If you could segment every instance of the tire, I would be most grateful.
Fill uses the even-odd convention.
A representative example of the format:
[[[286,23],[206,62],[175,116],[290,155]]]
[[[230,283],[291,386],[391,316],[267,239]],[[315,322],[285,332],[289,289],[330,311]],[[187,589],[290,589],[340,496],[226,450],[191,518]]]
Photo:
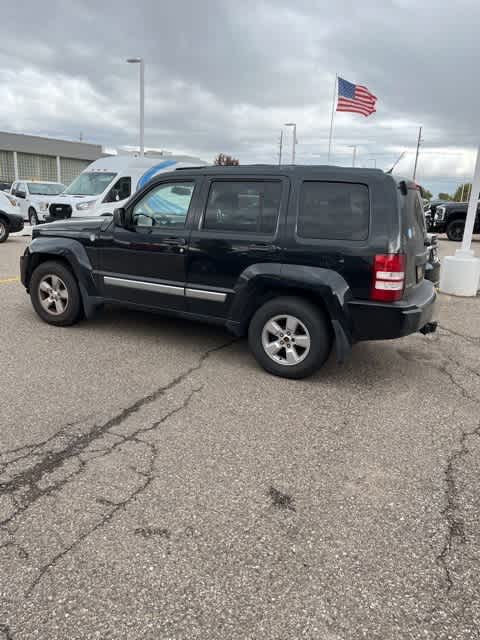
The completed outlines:
[[[61,263],[56,261],[49,261],[40,264],[34,271],[31,277],[29,287],[32,304],[39,317],[47,323],[58,326],[69,326],[74,324],[81,318],[82,307],[80,293],[77,281],[71,270]],[[52,302],[47,301],[53,297]]]
[[[2,218],[0,218],[0,243],[6,242],[9,236],[10,231],[8,223]]]
[[[267,371],[277,376],[294,379],[299,379],[309,376],[322,366],[328,358],[332,345],[331,328],[324,313],[308,301],[297,297],[279,297],[271,300],[258,309],[251,320],[248,333],[249,346],[258,363]],[[270,346],[271,356],[265,349]],[[290,336],[286,335],[290,331]]]
[[[28,213],[29,221],[29,222],[31,226],[35,226],[39,224],[39,221],[38,216],[34,208],[30,208]]]
[[[459,242],[463,240],[463,237],[465,225],[465,219],[454,219],[447,224],[446,231],[447,236],[450,241],[454,241]]]

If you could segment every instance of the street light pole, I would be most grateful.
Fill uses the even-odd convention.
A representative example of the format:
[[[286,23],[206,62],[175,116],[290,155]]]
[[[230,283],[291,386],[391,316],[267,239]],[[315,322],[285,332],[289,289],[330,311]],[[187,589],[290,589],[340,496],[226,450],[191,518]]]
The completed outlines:
[[[144,59],[139,57],[135,58],[131,58],[127,59],[127,63],[140,64],[139,82],[140,104],[139,127],[139,145],[140,157],[143,158],[144,156],[144,69],[145,65],[144,63]]]
[[[296,123],[286,123],[285,126],[294,128],[293,129],[293,133],[292,152],[292,164],[295,164],[295,148],[297,143],[296,128]]]
[[[352,159],[352,167],[355,167],[356,161],[356,159],[357,145],[350,145],[353,150]]]

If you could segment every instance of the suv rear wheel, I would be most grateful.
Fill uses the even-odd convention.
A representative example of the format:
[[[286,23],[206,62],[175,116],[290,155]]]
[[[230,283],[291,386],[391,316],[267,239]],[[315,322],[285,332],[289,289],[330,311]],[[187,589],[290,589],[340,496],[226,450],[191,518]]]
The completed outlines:
[[[278,297],[266,303],[256,311],[250,323],[248,335],[250,348],[258,362],[269,372],[275,375],[288,378],[302,378],[311,374],[323,365],[329,355],[332,344],[331,331],[324,314],[310,302],[297,297]]]
[[[446,228],[446,233],[449,240],[458,242],[463,240],[463,237],[465,225],[465,219],[456,219],[449,222]]]
[[[37,314],[47,323],[59,326],[68,326],[77,322],[81,314],[81,299],[78,284],[72,272],[64,265],[55,261],[49,261],[40,264],[32,274],[29,287],[32,303]]]

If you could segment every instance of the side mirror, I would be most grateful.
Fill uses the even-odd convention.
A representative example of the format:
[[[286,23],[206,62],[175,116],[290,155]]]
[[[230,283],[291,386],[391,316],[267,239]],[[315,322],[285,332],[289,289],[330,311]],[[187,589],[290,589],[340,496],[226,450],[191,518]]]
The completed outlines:
[[[127,225],[127,217],[125,208],[121,207],[120,208],[116,208],[113,213],[113,217],[114,225],[120,227],[126,227]]]

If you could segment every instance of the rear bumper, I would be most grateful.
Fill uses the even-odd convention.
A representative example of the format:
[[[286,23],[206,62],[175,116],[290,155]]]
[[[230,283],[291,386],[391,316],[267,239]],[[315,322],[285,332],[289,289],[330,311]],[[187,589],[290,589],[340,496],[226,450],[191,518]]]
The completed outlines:
[[[379,340],[399,338],[417,332],[432,320],[435,305],[436,295],[432,282],[424,280],[408,298],[395,303],[382,303],[354,300],[348,303],[352,327],[353,338],[357,341],[370,340]]]

